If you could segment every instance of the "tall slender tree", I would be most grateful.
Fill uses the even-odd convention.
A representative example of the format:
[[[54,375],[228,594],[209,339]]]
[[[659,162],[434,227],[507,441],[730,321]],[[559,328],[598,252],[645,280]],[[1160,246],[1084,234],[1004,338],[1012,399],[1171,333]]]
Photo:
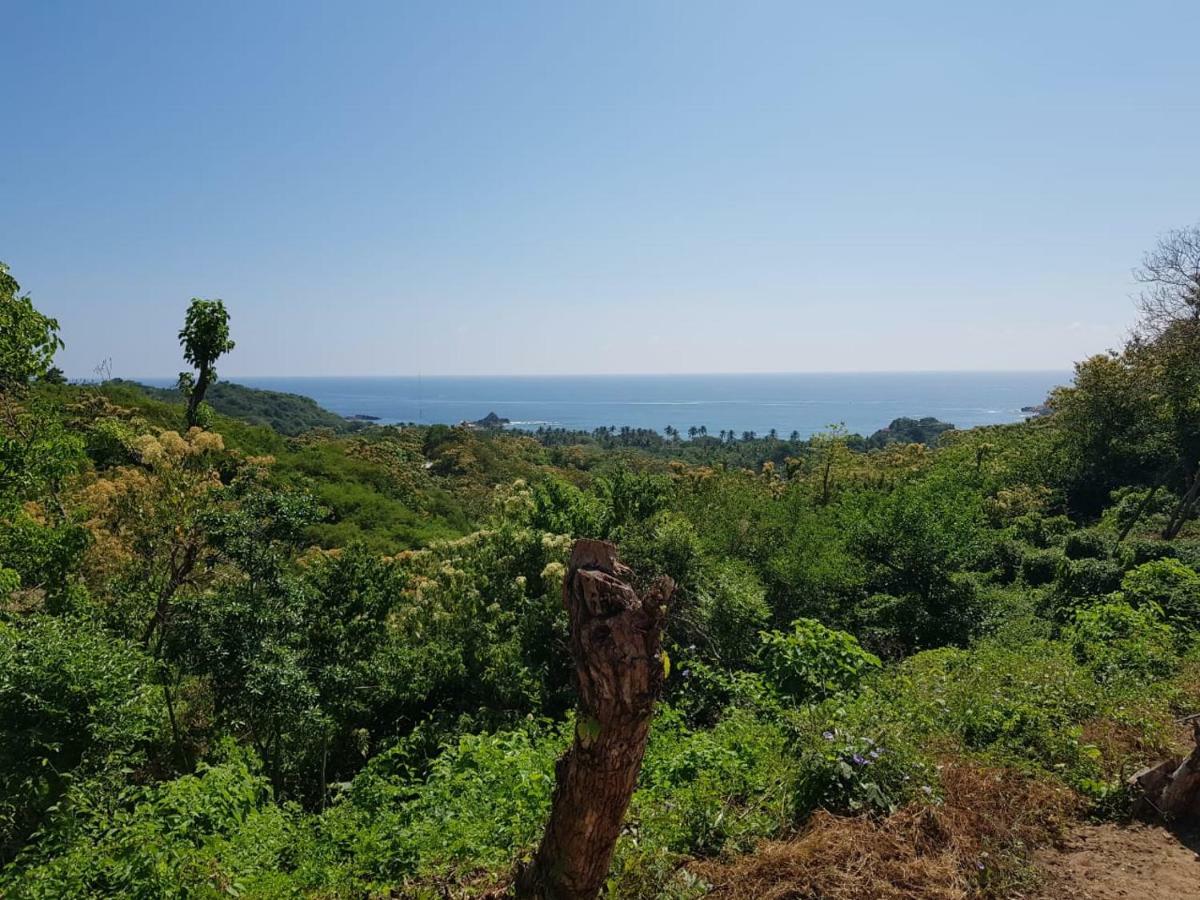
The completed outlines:
[[[184,359],[196,368],[195,375],[189,372],[181,373],[179,379],[180,390],[187,396],[187,423],[190,428],[199,424],[199,410],[207,390],[217,378],[215,363],[218,358],[234,348],[234,341],[230,339],[229,315],[221,299],[210,300],[193,298],[187,312],[184,326],[179,333],[179,340],[184,352]]]

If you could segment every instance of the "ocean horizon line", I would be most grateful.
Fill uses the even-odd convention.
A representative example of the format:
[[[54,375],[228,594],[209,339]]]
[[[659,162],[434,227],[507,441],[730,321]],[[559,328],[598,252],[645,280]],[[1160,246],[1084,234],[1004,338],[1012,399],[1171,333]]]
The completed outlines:
[[[707,372],[699,371],[668,373],[643,372],[519,374],[492,373],[486,374],[440,374],[418,373],[380,374],[248,374],[221,375],[219,381],[236,382],[242,379],[335,379],[358,380],[399,379],[450,379],[459,380],[526,379],[682,378],[815,376],[950,375],[1072,375],[1073,367],[1060,368],[960,369],[800,370],[777,371]],[[114,376],[130,381],[149,380],[160,381],[177,378],[177,374],[139,375]],[[72,376],[72,380],[96,380],[93,378]]]

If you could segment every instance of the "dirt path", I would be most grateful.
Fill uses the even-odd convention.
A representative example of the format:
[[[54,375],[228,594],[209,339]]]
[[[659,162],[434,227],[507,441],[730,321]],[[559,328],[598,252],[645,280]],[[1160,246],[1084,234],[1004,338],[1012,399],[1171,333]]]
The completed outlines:
[[[1144,825],[1121,826],[1105,824],[1079,826],[1073,829],[1062,849],[1040,851],[1035,858],[1047,876],[1046,884],[1032,900],[1191,900],[1200,900],[1200,831],[1176,834],[1159,827]]]

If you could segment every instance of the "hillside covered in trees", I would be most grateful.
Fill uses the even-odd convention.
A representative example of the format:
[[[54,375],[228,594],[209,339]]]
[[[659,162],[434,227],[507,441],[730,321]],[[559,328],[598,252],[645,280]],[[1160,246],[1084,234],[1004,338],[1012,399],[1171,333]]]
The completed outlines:
[[[577,719],[562,580],[574,538],[612,540],[642,587],[665,575],[676,585],[664,623],[664,682],[640,773],[607,879],[608,896],[1011,896],[1037,883],[1032,854],[1080,816],[1118,819],[1131,813],[1130,773],[1183,749],[1179,720],[1200,710],[1200,527],[1200,233],[1172,234],[1146,261],[1143,313],[1128,347],[1079,362],[1074,383],[1050,398],[1051,414],[1020,424],[956,431],[934,421],[901,420],[868,441],[833,429],[812,439],[620,431],[523,433],[449,426],[300,429],[236,406],[213,366],[231,342],[224,305],[193,306],[180,339],[197,376],[183,384],[186,402],[127,383],[68,385],[51,376],[59,328],[0,268],[0,895],[7,897],[502,897],[534,850],[549,816],[557,756],[592,724]]]
[[[215,412],[253,424],[266,426],[284,435],[295,436],[315,428],[327,428],[339,432],[349,431],[356,424],[320,406],[311,398],[290,393],[252,388],[231,382],[219,381],[211,386],[205,398]],[[113,379],[108,382],[110,387],[128,385],[164,402],[181,404],[185,401],[178,390],[161,388]]]

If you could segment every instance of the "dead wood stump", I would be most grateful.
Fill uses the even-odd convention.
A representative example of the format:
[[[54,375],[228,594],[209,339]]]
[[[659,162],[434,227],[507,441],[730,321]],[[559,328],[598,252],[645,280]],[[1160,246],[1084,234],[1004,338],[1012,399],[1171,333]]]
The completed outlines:
[[[1135,774],[1130,780],[1131,785],[1141,792],[1139,807],[1148,806],[1169,821],[1200,819],[1200,718],[1193,717],[1192,728],[1196,748],[1185,758],[1174,757]]]
[[[571,647],[578,704],[574,744],[556,763],[556,783],[548,825],[534,860],[517,875],[517,896],[542,900],[590,900],[598,895],[608,874],[611,858],[642,762],[655,703],[666,677],[661,645],[662,627],[674,583],[662,578],[640,596],[631,583],[633,573],[618,561],[616,548],[609,542],[579,539],[573,547],[563,589],[563,601],[569,615]]]

